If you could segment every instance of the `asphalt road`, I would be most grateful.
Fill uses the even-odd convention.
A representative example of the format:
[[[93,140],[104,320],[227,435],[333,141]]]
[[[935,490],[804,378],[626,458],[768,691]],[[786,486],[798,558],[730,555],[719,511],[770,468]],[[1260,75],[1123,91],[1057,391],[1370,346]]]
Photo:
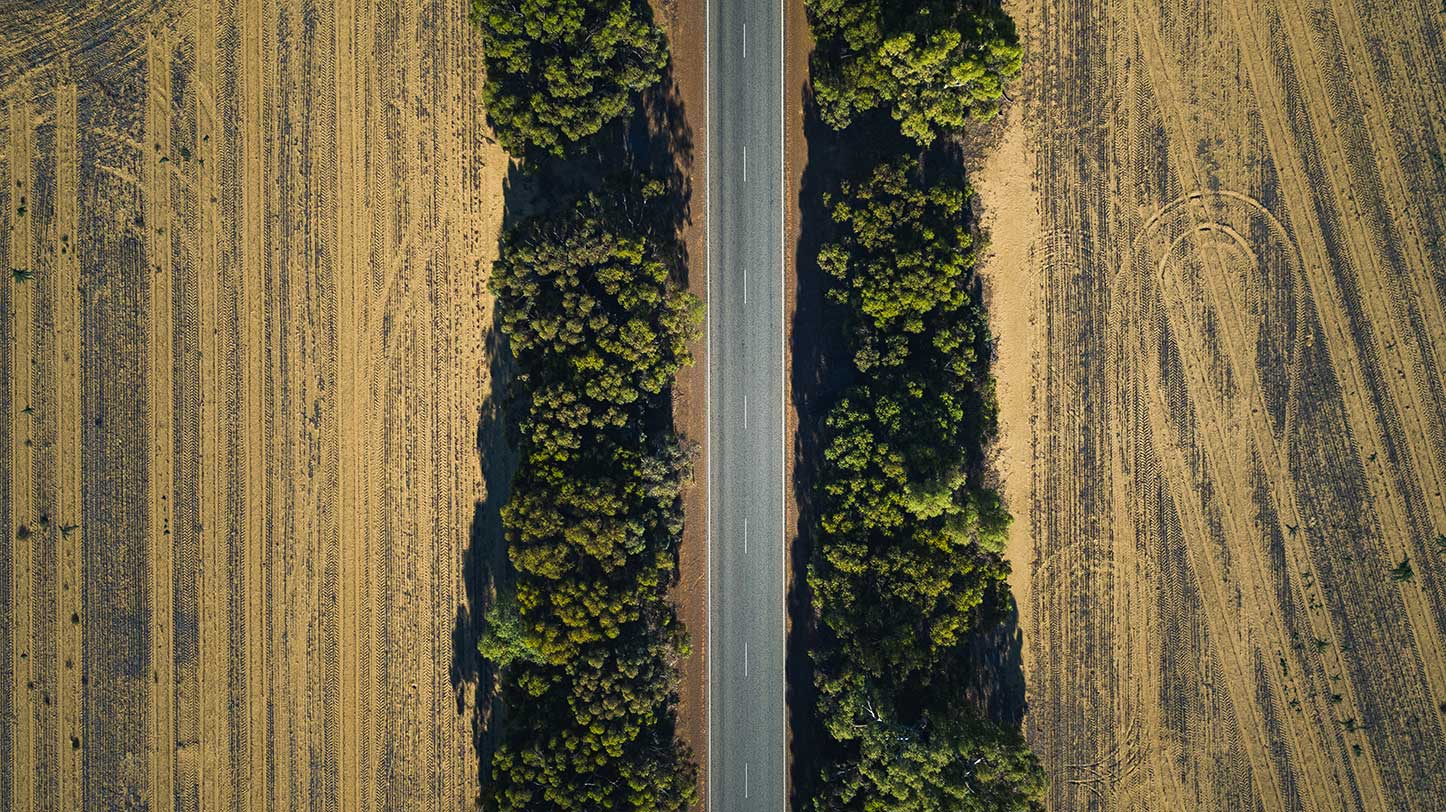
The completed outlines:
[[[785,709],[783,331],[782,0],[711,0],[709,9],[708,238],[710,654],[708,802],[712,812],[782,812],[786,807]]]

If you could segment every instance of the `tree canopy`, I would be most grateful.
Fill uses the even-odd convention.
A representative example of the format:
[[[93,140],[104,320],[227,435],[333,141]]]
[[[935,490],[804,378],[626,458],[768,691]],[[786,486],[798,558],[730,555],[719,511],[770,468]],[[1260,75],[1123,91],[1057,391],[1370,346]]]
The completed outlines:
[[[997,113],[1005,82],[1020,72],[1022,54],[1012,20],[1000,11],[969,0],[920,0],[911,4],[881,0],[806,0],[817,46],[812,63],[813,88],[823,121],[838,130],[846,127],[860,114],[884,107],[900,125],[903,134],[926,146],[940,135],[959,131],[970,118],[988,118]]]
[[[517,157],[532,149],[558,156],[631,110],[633,94],[657,83],[668,60],[666,37],[653,23],[646,3],[636,0],[472,0],[472,17],[481,26],[487,78],[484,95],[488,117],[504,149]]]

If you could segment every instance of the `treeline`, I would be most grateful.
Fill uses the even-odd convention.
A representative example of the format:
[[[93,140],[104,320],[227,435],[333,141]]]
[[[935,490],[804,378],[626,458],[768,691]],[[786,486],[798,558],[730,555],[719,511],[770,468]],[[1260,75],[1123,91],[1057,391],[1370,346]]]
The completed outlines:
[[[840,131],[866,112],[886,113],[913,146],[896,150],[822,200],[832,224],[817,265],[829,277],[827,296],[844,310],[855,379],[827,414],[814,499],[817,523],[808,579],[818,628],[812,652],[819,722],[827,736],[813,807],[819,811],[1031,810],[1041,807],[1043,773],[1017,728],[996,723],[966,698],[978,680],[964,647],[996,624],[1011,602],[1001,553],[1010,519],[997,494],[983,486],[978,453],[996,430],[987,318],[978,299],[969,191],[958,159],[941,148],[971,120],[995,115],[1005,82],[1020,69],[1020,51],[1011,21],[1002,13],[958,0],[894,3],[883,0],[807,0],[817,46],[811,67],[815,100],[822,121]]]
[[[640,0],[472,0],[486,50],[488,115],[502,145],[515,156],[530,155],[529,171],[563,174],[579,187],[505,233],[491,281],[500,323],[514,355],[515,428],[520,459],[502,515],[515,587],[501,591],[487,615],[478,650],[501,670],[505,719],[482,800],[488,810],[683,810],[695,799],[696,768],[675,731],[677,664],[688,645],[670,598],[682,528],[681,490],[691,471],[693,449],[672,430],[670,389],[700,325],[701,303],[676,287],[677,252],[670,210],[680,205],[667,185],[634,168],[604,174],[599,133],[625,127],[641,92],[658,82],[667,59],[665,39]],[[583,168],[565,166],[563,158],[583,160]]]

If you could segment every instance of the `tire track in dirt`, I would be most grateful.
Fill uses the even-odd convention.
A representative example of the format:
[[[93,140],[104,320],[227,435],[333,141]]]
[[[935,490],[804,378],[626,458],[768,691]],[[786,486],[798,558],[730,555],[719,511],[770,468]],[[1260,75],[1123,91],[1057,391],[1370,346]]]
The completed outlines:
[[[1214,335],[1224,334],[1232,380],[1245,382],[1236,388],[1248,401],[1230,421],[1217,413],[1202,419],[1207,426],[1246,425],[1253,448],[1263,466],[1263,487],[1272,505],[1277,526],[1274,531],[1281,536],[1292,573],[1309,573],[1314,569],[1304,537],[1295,531],[1303,524],[1294,489],[1295,479],[1285,446],[1265,417],[1269,414],[1251,335],[1255,326],[1242,317],[1248,306],[1237,299],[1242,290],[1259,299],[1294,287],[1273,284],[1238,286],[1224,284],[1223,258],[1217,257],[1213,273],[1204,274],[1205,288],[1194,296],[1178,296],[1166,303],[1166,313],[1187,311],[1191,301],[1203,301],[1224,329]],[[1347,673],[1340,637],[1327,616],[1315,611],[1306,612],[1312,640],[1327,643],[1318,653],[1331,667],[1314,677],[1315,689],[1306,697],[1316,718],[1330,718],[1333,711],[1319,700],[1332,693],[1323,677],[1328,672]],[[1141,240],[1174,212],[1191,207],[1192,201],[1223,200],[1255,207],[1294,259],[1298,254],[1283,225],[1253,199],[1233,192],[1223,191],[1207,194],[1192,193],[1161,208],[1141,230]],[[1350,770],[1363,785],[1360,789],[1373,808],[1384,808],[1387,803],[1373,749],[1366,748],[1351,761],[1344,760],[1344,742],[1336,749],[1336,770]],[[1243,235],[1223,222],[1207,205],[1192,213],[1187,225],[1196,233],[1219,233],[1229,238],[1250,267],[1263,269],[1262,262]],[[1151,279],[1175,279],[1169,264],[1175,248],[1192,234],[1189,230],[1176,237],[1168,250],[1162,252]],[[1198,377],[1194,386],[1188,386],[1190,399],[1214,401],[1208,382]],[[1292,649],[1286,628],[1277,624],[1271,644],[1284,653]],[[1348,680],[1342,688],[1346,708],[1361,709],[1354,685]],[[1303,585],[1292,579],[1292,585],[1300,592],[1292,603],[1311,605]],[[1225,508],[1249,503],[1248,496],[1237,493],[1234,498],[1225,500]],[[1177,341],[1193,322],[1171,326]],[[1294,655],[1292,673],[1301,673],[1304,661]],[[1265,617],[1278,617],[1286,607],[1278,607],[1276,611],[1262,610]],[[1206,365],[1198,360],[1198,351],[1193,371],[1201,372]],[[1257,580],[1255,591],[1262,595],[1268,588]],[[1196,336],[1195,347],[1204,348],[1203,337]],[[1153,368],[1148,358],[1139,368]],[[1136,266],[1150,264],[1137,257]],[[1215,456],[1217,462],[1230,456]],[[1297,260],[1289,265],[1298,270]],[[1292,395],[1296,388],[1292,374]],[[1292,701],[1302,703],[1299,695]]]
[[[1150,535],[1143,519],[1164,513],[1158,488],[1150,486],[1161,481],[1160,463],[1150,451],[1151,443],[1136,432],[1121,432],[1110,447],[1113,516],[1117,517],[1113,549],[1115,571],[1126,586],[1113,592],[1116,606],[1112,619],[1154,618],[1147,624],[1113,621],[1125,640],[1116,674],[1129,675],[1122,688],[1130,694],[1117,698],[1120,724],[1128,719],[1146,745],[1128,763],[1144,762],[1148,770],[1144,798],[1168,799],[1172,809],[1187,809],[1190,805],[1173,763],[1178,757],[1163,749],[1170,743],[1167,720],[1159,698],[1165,695],[1164,667],[1167,651],[1180,648],[1183,641],[1168,638],[1169,630],[1150,606],[1151,600],[1168,602],[1166,617],[1178,617],[1182,611],[1181,594],[1175,589],[1153,586],[1161,582],[1161,564],[1150,548]],[[1124,86],[1117,89],[1125,108],[1123,144],[1128,153],[1117,172],[1139,184],[1142,153],[1146,153],[1157,103],[1149,91],[1148,78],[1136,70],[1111,78]],[[1122,412],[1138,415],[1147,407],[1144,395],[1128,375],[1107,372],[1106,413],[1117,403]],[[1139,361],[1129,351],[1137,348],[1127,345],[1121,370],[1137,370]],[[1105,346],[1107,371],[1111,358],[1121,358],[1119,346]],[[1113,289],[1109,298],[1110,306],[1119,308],[1120,292]],[[1140,313],[1140,302],[1133,302],[1127,312]],[[1142,421],[1133,420],[1124,425],[1142,426]],[[1199,721],[1191,718],[1187,726],[1196,727]],[[1197,705],[1190,701],[1187,706],[1192,711]]]
[[[1325,242],[1313,217],[1301,217],[1299,244],[1314,255],[1303,260],[1311,297],[1321,320],[1328,354],[1341,387],[1349,424],[1372,494],[1372,503],[1387,537],[1401,543],[1412,536],[1410,510],[1399,488],[1387,485],[1384,475],[1372,475],[1369,460],[1382,467],[1389,458],[1387,435],[1392,435],[1393,415],[1373,415],[1365,393],[1371,389],[1368,372],[1358,354],[1380,359],[1385,353],[1379,329],[1393,330],[1393,314],[1379,295],[1382,281],[1373,276],[1379,269],[1360,266],[1373,343],[1369,348],[1358,347],[1344,300],[1348,293],[1330,273],[1333,264],[1322,252]],[[1251,60],[1249,85],[1254,90],[1291,209],[1311,212],[1313,199],[1298,162],[1301,148],[1285,114],[1280,75],[1260,60],[1260,54],[1272,52],[1259,38],[1263,15],[1256,6],[1250,16],[1257,22],[1242,18],[1233,5],[1227,3],[1234,28],[1242,43],[1241,52]],[[1415,660],[1428,686],[1432,704],[1439,707],[1446,698],[1446,663],[1429,653],[1446,651],[1440,633],[1418,590],[1402,589],[1402,596],[1416,642]],[[1424,460],[1419,445],[1433,435],[1404,438],[1416,474],[1427,477],[1422,484],[1427,493],[1441,493],[1429,449]],[[1385,375],[1399,420],[1409,413],[1416,422],[1428,408],[1413,391],[1402,391],[1395,376]],[[1374,547],[1385,570],[1394,565],[1394,551],[1384,544]],[[1397,474],[1396,482],[1410,482],[1410,468]],[[1446,736],[1446,715],[1437,714],[1437,725]],[[1336,191],[1350,187],[1337,185]],[[1360,228],[1347,226],[1354,233]],[[1418,421],[1416,431],[1423,431]]]
[[[201,812],[218,812],[232,809],[231,731],[229,706],[231,629],[228,597],[232,590],[228,543],[229,460],[228,433],[223,402],[227,390],[228,344],[222,328],[223,289],[226,283],[220,260],[221,221],[218,175],[226,142],[227,128],[218,127],[220,80],[217,49],[218,25],[217,0],[202,0],[196,14],[196,189],[197,211],[195,225],[200,406],[198,487],[200,507],[198,515],[200,560],[198,637],[199,663],[197,671],[199,702],[198,805]]]
[[[1174,413],[1164,400],[1164,386],[1153,380],[1144,387],[1147,393],[1142,410],[1153,443],[1149,443],[1165,468],[1163,479],[1180,521],[1196,589],[1206,613],[1211,638],[1217,645],[1214,649],[1230,681],[1229,695],[1238,721],[1246,727],[1241,741],[1250,759],[1253,776],[1277,809],[1287,809],[1285,783],[1265,747],[1271,739],[1269,725],[1255,705],[1250,665],[1251,657],[1240,649],[1242,643],[1232,631],[1241,615],[1259,617],[1259,606],[1252,606],[1250,613],[1236,613],[1224,593],[1221,568],[1202,541],[1213,538],[1212,526],[1196,495],[1201,491],[1191,465],[1170,439],[1174,433],[1163,417]],[[1145,353],[1128,348],[1132,330],[1121,325],[1117,340],[1123,345],[1114,353],[1129,365],[1116,377],[1122,377],[1136,370],[1155,371]],[[1111,299],[1118,304],[1109,321],[1119,326],[1128,313],[1149,312],[1152,303],[1135,294],[1132,302],[1119,295]],[[1230,538],[1246,539],[1253,537],[1239,526],[1228,528]],[[1298,752],[1301,744],[1293,735],[1291,750]],[[1259,588],[1247,592],[1247,597],[1254,597]],[[1125,423],[1138,425],[1139,416]],[[1141,344],[1148,344],[1148,339],[1141,335]],[[1209,426],[1209,417],[1201,419]]]
[[[1166,291],[1163,297],[1170,330],[1182,358],[1187,396],[1200,416],[1202,431],[1195,435],[1205,453],[1202,467],[1216,471],[1210,480],[1227,482],[1225,497],[1219,501],[1227,523],[1227,538],[1236,541],[1231,550],[1245,550],[1252,566],[1229,566],[1213,557],[1209,543],[1191,550],[1197,561],[1205,561],[1208,573],[1197,577],[1218,577],[1223,586],[1233,580],[1248,585],[1240,597],[1247,598],[1235,624],[1228,614],[1219,614],[1211,620],[1217,639],[1227,638],[1232,625],[1265,621],[1265,629],[1256,629],[1250,637],[1262,636],[1291,674],[1310,672],[1289,646],[1290,635],[1280,620],[1282,609],[1270,599],[1270,587],[1265,581],[1270,566],[1260,559],[1253,520],[1240,516],[1238,506],[1252,504],[1251,487],[1239,478],[1239,460],[1257,453],[1278,457],[1270,442],[1261,440],[1262,426],[1250,425],[1254,449],[1232,447],[1224,435],[1226,430],[1239,430],[1243,408],[1233,418],[1221,413],[1206,373],[1210,363],[1201,358],[1200,349],[1206,347],[1207,338],[1198,332],[1199,320],[1177,315],[1189,310],[1189,302],[1201,300],[1199,296],[1171,295]],[[1298,713],[1285,712],[1290,732],[1292,763],[1304,773],[1297,785],[1316,798],[1314,808],[1327,808],[1319,793],[1327,787],[1342,787],[1347,765],[1338,756],[1339,751],[1320,740],[1318,728]],[[1292,497],[1282,498],[1274,484],[1288,481],[1288,471],[1274,468],[1265,472],[1264,481],[1276,504],[1276,520],[1300,522]],[[1240,391],[1252,396],[1250,417],[1260,418],[1265,412],[1257,380],[1248,380]],[[1231,363],[1237,360],[1239,325],[1230,325],[1231,319],[1223,319]],[[1173,488],[1176,502],[1194,502],[1196,493],[1206,489],[1203,481],[1191,489]],[[1272,680],[1277,703],[1282,709],[1299,700],[1291,697],[1285,686]],[[1189,470],[1175,470],[1169,480],[1172,484],[1192,481]],[[1328,785],[1315,772],[1325,763],[1336,773]],[[1168,251],[1161,257],[1159,277],[1162,281],[1175,278],[1166,266]],[[1209,297],[1219,290],[1207,290],[1205,300],[1217,313],[1231,313]],[[1154,432],[1159,445],[1172,444],[1169,434],[1162,434],[1159,423]],[[1246,698],[1241,704],[1249,705],[1250,692],[1240,685],[1235,688]],[[1153,373],[1159,366],[1147,358],[1142,368]],[[1161,399],[1163,414],[1178,414]],[[1186,541],[1195,542],[1208,538],[1186,533]],[[1235,369],[1234,379],[1254,378]],[[1155,381],[1153,391],[1164,392],[1166,387]]]
[[[266,284],[264,213],[264,135],[265,99],[263,95],[263,0],[242,0],[240,7],[240,41],[235,63],[240,73],[240,163],[237,169],[242,190],[239,233],[241,274],[239,302],[242,343],[241,411],[243,470],[242,492],[244,516],[240,541],[244,598],[246,749],[242,804],[246,812],[260,812],[273,806],[267,792],[267,762],[271,749],[268,723],[268,674],[265,643],[264,608],[269,590],[264,565],[268,508],[266,452],[274,443],[268,439],[265,404],[266,358],[265,294]],[[277,786],[281,786],[285,774],[277,769]]]
[[[336,501],[325,467],[337,449],[325,442],[322,390],[335,372],[325,364],[334,324],[334,304],[326,295],[335,284],[329,193],[335,156],[334,75],[330,51],[335,42],[331,15],[311,15],[297,3],[277,4],[273,32],[266,35],[268,104],[266,230],[272,292],[269,316],[271,377],[268,398],[277,451],[269,468],[273,490],[270,609],[273,742],[287,741],[288,803],[293,809],[337,810],[338,729]]]
[[[83,643],[80,619],[84,617],[82,555],[83,544],[81,474],[81,435],[79,262],[76,250],[79,194],[78,117],[76,84],[66,81],[55,88],[56,153],[55,200],[57,243],[55,294],[56,341],[55,400],[58,412],[56,434],[57,492],[54,538],[58,577],[55,626],[58,638],[55,754],[59,764],[57,807],[60,811],[83,809],[81,726]]]
[[[173,299],[170,180],[167,168],[171,144],[171,80],[169,44],[164,31],[148,35],[146,65],[146,140],[143,153],[146,256],[150,278],[149,333],[148,354],[150,391],[149,540],[151,676],[151,725],[148,732],[150,768],[150,805],[155,811],[162,812],[174,808],[175,705],[173,603],[172,515],[174,494],[173,375]]]
[[[29,207],[33,183],[33,137],[29,85],[22,82],[13,87],[8,105],[9,127],[6,186],[10,193],[7,277],[10,295],[11,338],[9,387],[10,457],[10,585],[12,628],[10,711],[12,723],[11,808],[15,812],[31,812],[35,806],[36,740],[33,641],[33,552],[31,540],[34,536],[33,402],[34,328],[34,258]]]

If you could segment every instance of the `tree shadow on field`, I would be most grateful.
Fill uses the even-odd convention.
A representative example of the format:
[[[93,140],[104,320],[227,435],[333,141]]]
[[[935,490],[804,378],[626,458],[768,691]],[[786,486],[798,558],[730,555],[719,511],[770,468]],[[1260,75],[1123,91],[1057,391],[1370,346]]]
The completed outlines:
[[[998,614],[998,623],[988,624],[969,638],[964,645],[964,672],[971,678],[965,687],[966,698],[991,721],[1017,731],[1027,713],[1026,688],[1022,658],[1023,638],[1019,628],[1017,607],[1013,599],[1005,594],[997,594],[986,601],[985,614]]]
[[[484,618],[499,589],[510,587],[513,577],[500,513],[509,498],[511,482],[517,463],[514,438],[509,431],[516,405],[510,391],[514,370],[511,352],[494,306],[490,323],[485,328],[484,344],[489,362],[486,392],[479,411],[476,440],[484,497],[476,503],[467,546],[463,553],[462,570],[466,600],[456,608],[450,677],[459,716],[472,707],[473,745],[478,758],[479,785],[485,787],[504,718],[502,705],[497,701],[500,694],[499,673],[478,654],[477,643],[485,624]],[[536,179],[521,171],[514,161],[504,181],[503,233],[534,212],[539,198]]]
[[[473,745],[477,754],[479,785],[486,786],[502,720],[502,708],[496,701],[501,687],[493,665],[480,657],[477,647],[487,613],[499,589],[509,585],[512,577],[500,512],[509,497],[512,474],[516,466],[516,455],[506,434],[507,390],[510,383],[512,363],[506,340],[494,318],[485,338],[490,360],[489,389],[482,405],[477,432],[477,446],[484,489],[483,499],[477,502],[462,565],[466,602],[457,606],[453,637],[453,657],[450,673],[458,715],[466,713],[469,706],[467,692],[471,691]]]

